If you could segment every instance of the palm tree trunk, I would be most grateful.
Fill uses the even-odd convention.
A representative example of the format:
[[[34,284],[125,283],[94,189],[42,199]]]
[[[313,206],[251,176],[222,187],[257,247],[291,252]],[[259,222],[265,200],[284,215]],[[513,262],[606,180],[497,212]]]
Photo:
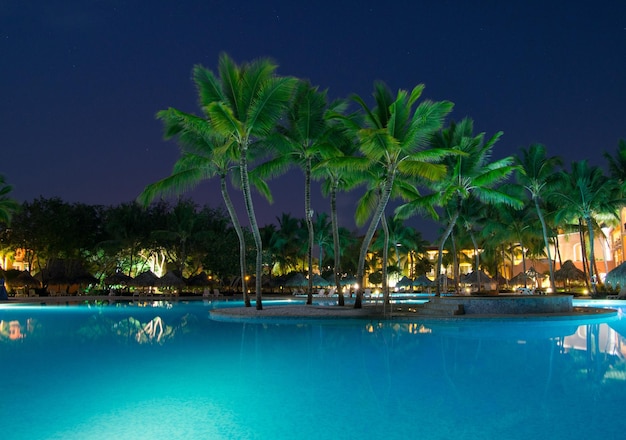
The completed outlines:
[[[527,269],[526,264],[526,251],[524,246],[522,242],[520,242],[520,245],[522,253],[522,267],[524,275],[524,287],[527,288],[527,278],[526,273]]]
[[[479,256],[477,243],[475,237],[475,236],[470,230],[470,235],[474,248],[475,256],[475,260],[477,279],[477,293],[481,293],[481,288],[480,267],[479,269],[480,261],[480,256]]]
[[[383,214],[391,194],[391,190],[393,185],[393,175],[389,175],[385,184],[377,207],[362,243],[359,256],[359,260],[357,270],[357,281],[358,285],[354,307],[358,309],[362,308],[362,297],[364,277],[365,261],[368,249],[377,227]]]
[[[240,166],[242,190],[243,194],[247,213],[254,239],[256,251],[256,278],[255,282],[256,304],[256,310],[262,310],[262,293],[261,289],[262,283],[262,243],[260,233],[256,219],[252,200],[247,167],[247,145],[243,145],[240,149]]]
[[[551,251],[550,249],[546,223],[539,205],[539,201],[536,197],[534,198],[536,210],[542,226],[542,230],[544,241],[544,245],[546,249],[549,266],[550,276],[550,286],[553,293],[557,293],[556,292],[554,281],[554,266],[551,255]]]
[[[449,223],[440,240],[438,248],[438,257],[436,275],[437,284],[436,285],[436,295],[437,297],[441,296],[441,283],[439,282],[439,278],[441,274],[442,263],[443,257],[443,248],[447,240],[451,233],[454,226],[459,215],[459,211],[457,210],[450,219]]]
[[[398,248],[399,248],[399,244],[398,243],[394,243],[394,249],[397,263],[398,269],[401,269],[400,254]]]
[[[345,302],[340,282],[341,260],[338,226],[337,209],[336,204],[337,184],[335,181],[332,186],[330,195],[331,209],[331,217],[334,252],[334,277],[335,285],[338,297],[338,306],[344,306]]]
[[[245,256],[246,249],[245,242],[245,238],[233,204],[227,189],[226,174],[220,175],[221,193],[232,223],[237,235],[239,243],[240,273],[244,302],[246,307],[251,307],[251,304],[246,284],[246,261]]]
[[[590,216],[584,218],[587,226],[589,237],[589,248],[590,270],[590,279],[592,290],[592,295],[595,296],[597,295],[597,281],[596,276],[594,270],[596,270],[595,265],[594,236],[592,220]]]
[[[587,289],[590,289],[589,281],[590,277],[588,275],[589,271],[587,254],[585,238],[584,233],[584,229],[582,224],[582,220],[583,219],[579,218],[579,234],[581,246],[581,254],[584,276],[585,274],[585,282]]]
[[[308,278],[307,305],[312,305],[312,280],[313,276],[312,267],[312,256],[314,240],[314,232],[312,219],[313,217],[313,212],[311,208],[310,192],[311,182],[311,160],[308,156],[305,168],[305,206],[306,222],[308,234],[308,247],[307,252],[308,274]]]
[[[459,253],[456,247],[457,243],[456,242],[456,238],[454,232],[454,227],[450,236],[452,252],[453,264],[453,274],[454,288],[455,294],[460,295],[460,264]]]
[[[383,214],[381,217],[381,224],[383,229],[384,235],[384,241],[382,261],[382,279],[383,297],[385,305],[390,304],[389,290],[388,283],[388,260],[389,238],[389,232],[388,225],[386,219]]]

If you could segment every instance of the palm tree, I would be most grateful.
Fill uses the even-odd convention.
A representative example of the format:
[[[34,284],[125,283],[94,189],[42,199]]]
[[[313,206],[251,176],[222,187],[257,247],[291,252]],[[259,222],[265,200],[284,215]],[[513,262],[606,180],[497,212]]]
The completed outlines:
[[[246,246],[244,233],[233,203],[228,191],[227,180],[238,168],[237,152],[233,147],[233,143],[215,134],[205,119],[170,108],[159,112],[157,116],[163,123],[165,128],[164,135],[167,140],[177,136],[181,150],[181,156],[174,165],[171,175],[159,181],[147,186],[138,198],[139,202],[146,206],[154,200],[159,194],[180,194],[196,186],[205,180],[219,176],[221,194],[239,241],[240,273],[244,302],[247,307],[251,306],[246,283]],[[254,183],[262,194],[271,199],[269,191],[261,180]]]
[[[515,159],[520,168],[517,174],[517,180],[526,190],[529,194],[534,204],[537,215],[541,223],[543,238],[549,264],[550,278],[550,284],[552,292],[556,292],[554,281],[554,265],[551,253],[548,230],[544,214],[542,207],[543,201],[557,181],[555,169],[562,164],[561,159],[555,156],[549,157],[546,156],[546,149],[543,145],[537,144],[532,144],[527,150],[522,148],[521,155]]]
[[[338,297],[338,306],[344,306],[345,302],[341,282],[342,267],[341,262],[342,248],[340,244],[340,231],[337,212],[337,195],[339,191],[347,191],[359,183],[359,173],[351,169],[331,166],[333,162],[352,157],[357,152],[357,145],[348,134],[339,121],[344,119],[341,113],[342,106],[338,104],[331,106],[332,110],[325,115],[334,134],[327,138],[335,148],[324,149],[321,153],[323,160],[312,168],[313,177],[322,181],[321,188],[323,194],[329,197],[330,203],[330,212],[333,242],[334,275],[335,287]]]
[[[594,239],[594,226],[597,218],[604,216],[610,216],[619,219],[618,211],[625,202],[621,186],[617,180],[607,177],[599,167],[588,165],[587,160],[572,163],[570,172],[561,171],[559,177],[559,184],[550,195],[551,199],[558,203],[559,209],[556,215],[557,222],[562,220],[571,222],[578,219],[584,220],[589,235],[589,246],[588,253],[590,262],[589,269],[589,275],[594,296],[597,292],[596,285]]]
[[[307,261],[308,271],[307,305],[311,305],[313,298],[312,294],[313,272],[312,256],[314,243],[313,210],[311,208],[311,190],[312,168],[315,163],[319,162],[322,152],[333,147],[329,144],[328,137],[332,136],[333,132],[325,117],[327,110],[326,91],[320,92],[307,81],[299,81],[292,103],[288,110],[283,124],[278,126],[276,136],[267,139],[273,146],[276,156],[271,160],[257,167],[256,172],[264,177],[277,175],[283,173],[292,165],[298,165],[304,172],[305,177],[304,192],[304,205],[305,219],[308,235]]]
[[[19,204],[14,200],[9,197],[9,195],[12,191],[12,186],[7,184],[4,176],[0,174],[0,222],[4,223],[9,224],[13,215],[19,208]]]
[[[416,212],[430,212],[435,218],[439,217],[432,206],[446,207],[449,211],[446,228],[439,240],[439,253],[437,267],[437,277],[441,272],[444,244],[450,235],[461,212],[463,201],[474,195],[481,203],[492,204],[502,203],[517,208],[523,206],[521,201],[497,189],[496,185],[506,179],[516,168],[513,164],[513,157],[507,157],[490,163],[493,146],[503,133],[499,132],[485,142],[483,133],[473,136],[473,121],[467,117],[458,124],[452,122],[449,128],[443,130],[434,137],[433,144],[434,148],[448,150],[452,153],[444,158],[443,162],[447,167],[447,176],[432,183],[433,194],[417,198],[397,209],[396,214],[405,218]],[[438,282],[436,294],[440,296],[440,286]]]
[[[216,135],[234,145],[238,156],[241,185],[246,209],[256,249],[256,309],[262,310],[262,242],[252,200],[248,162],[250,151],[270,135],[287,109],[297,82],[294,78],[280,77],[275,74],[277,66],[265,58],[237,66],[228,55],[222,54],[219,59],[219,78],[211,71],[199,65],[194,67],[194,79],[199,90],[201,104],[209,126]]]
[[[377,105],[371,110],[359,96],[353,97],[364,113],[365,125],[357,130],[362,157],[337,162],[336,166],[351,167],[364,170],[375,170],[373,175],[382,178],[378,185],[371,184],[379,187],[370,200],[376,200],[375,204],[364,203],[359,205],[372,209],[371,221],[361,245],[357,273],[358,288],[354,308],[361,308],[365,260],[370,243],[391,196],[397,175],[417,177],[432,180],[440,179],[445,173],[445,167],[434,163],[442,158],[445,153],[438,150],[425,149],[432,136],[440,127],[453,106],[452,102],[444,101],[438,102],[424,101],[413,110],[414,105],[421,96],[424,86],[419,84],[409,93],[404,90],[399,90],[395,98],[382,82],[375,83],[374,97]],[[362,211],[357,217],[365,218]]]

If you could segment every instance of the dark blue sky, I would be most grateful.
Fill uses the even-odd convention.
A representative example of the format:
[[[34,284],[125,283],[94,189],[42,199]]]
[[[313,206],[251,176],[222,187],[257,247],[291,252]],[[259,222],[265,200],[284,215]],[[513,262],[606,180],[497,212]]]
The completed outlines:
[[[590,1],[333,1],[301,2],[294,0],[266,1],[153,0],[149,1],[95,0],[5,0],[0,3],[0,115],[2,152],[0,168],[20,201],[57,196],[67,201],[109,205],[133,200],[147,184],[169,175],[178,152],[175,142],[162,141],[162,128],[154,113],[171,106],[197,114],[196,95],[190,69],[198,63],[215,70],[219,53],[225,50],[238,62],[269,56],[279,64],[279,73],[307,78],[336,98],[357,94],[369,98],[374,80],[385,80],[395,90],[425,83],[427,99],[454,101],[453,119],[474,118],[476,131],[485,131],[488,136],[502,129],[504,135],[493,151],[496,158],[514,154],[535,141],[546,145],[550,154],[563,156],[566,162],[585,159],[603,166],[602,151],[615,152],[619,138],[626,138],[626,3],[622,0]],[[272,206],[257,197],[257,213],[261,225],[271,222],[284,211],[302,218],[302,175],[296,171],[270,183],[276,201]],[[222,206],[218,188],[215,182],[201,185],[192,195],[201,205]],[[341,197],[342,225],[352,229],[356,193]],[[435,239],[434,225],[412,221],[429,241]],[[313,202],[316,211],[328,211],[328,203],[315,188]]]

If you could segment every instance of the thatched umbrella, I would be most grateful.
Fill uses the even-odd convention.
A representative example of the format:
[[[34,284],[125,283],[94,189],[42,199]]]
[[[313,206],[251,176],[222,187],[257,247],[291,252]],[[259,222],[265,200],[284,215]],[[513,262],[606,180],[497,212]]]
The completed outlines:
[[[413,281],[413,285],[415,286],[424,287],[432,287],[435,283],[426,276],[424,275],[420,275]]]
[[[567,260],[560,269],[554,272],[555,281],[562,281],[564,286],[566,285],[569,286],[570,281],[585,281],[585,275],[583,271],[577,268],[571,260]]]
[[[356,277],[355,277],[352,275],[348,275],[340,280],[340,284],[343,286],[356,284]]]
[[[308,286],[308,281],[304,276],[304,275],[300,273],[296,273],[291,276],[285,280],[283,281],[283,285],[289,287],[301,287]]]
[[[534,285],[536,284],[538,274],[533,266],[525,272],[521,272],[512,278],[509,282],[512,285],[525,285],[529,282]]]
[[[478,276],[480,273],[480,282],[485,284],[490,283],[494,283],[495,281],[483,271],[479,270],[480,271],[474,271],[465,275],[462,280],[463,283],[470,284],[474,284],[478,283]]]
[[[331,285],[331,283],[330,282],[319,275],[318,274],[314,274],[312,280],[312,282],[313,286],[318,287],[325,287]]]
[[[154,285],[158,287],[166,287],[181,288],[185,286],[185,282],[172,271],[169,271],[161,277],[156,280]]]
[[[20,287],[38,287],[41,285],[40,281],[35,278],[27,271],[23,271],[13,280],[11,282],[12,285]]]
[[[121,272],[117,272],[107,277],[103,280],[104,284],[109,286],[118,285],[123,285],[125,286],[130,284],[132,280],[131,277]]]
[[[210,285],[211,283],[208,278],[208,275],[204,272],[199,273],[201,274],[197,274],[187,279],[186,282],[187,286],[192,287],[206,287]]]
[[[94,284],[98,282],[98,279],[89,273],[86,272],[82,273],[73,275],[70,279],[70,284],[76,284],[83,285]]]
[[[413,284],[413,280],[405,276],[404,276],[396,283],[396,287],[411,287],[415,284]]]
[[[129,284],[133,286],[140,287],[153,287],[159,278],[156,274],[149,270],[136,276]]]
[[[621,287],[626,287],[626,262],[619,265],[612,270],[606,275],[605,282],[606,284],[610,284],[613,288],[617,288],[618,284]]]

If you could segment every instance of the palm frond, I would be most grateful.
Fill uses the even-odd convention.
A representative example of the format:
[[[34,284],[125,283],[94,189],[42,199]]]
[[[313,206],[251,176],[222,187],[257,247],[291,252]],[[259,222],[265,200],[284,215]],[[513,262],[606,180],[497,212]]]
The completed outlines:
[[[200,99],[200,106],[203,108],[214,102],[221,101],[224,99],[219,81],[211,71],[200,65],[196,65],[193,69],[193,77]]]
[[[207,110],[212,126],[218,134],[226,138],[235,138],[239,139],[245,135],[243,125],[236,117],[230,107],[221,102],[216,102],[208,106]]]
[[[406,219],[417,214],[423,215],[425,214],[436,220],[440,217],[434,208],[439,202],[439,195],[434,193],[433,194],[423,195],[413,199],[409,202],[401,205],[396,208],[394,212],[396,217],[400,219]]]
[[[178,195],[183,193],[188,190],[195,188],[201,181],[214,175],[207,172],[206,168],[189,168],[188,170],[173,174],[157,182],[147,185],[143,192],[137,197],[137,201],[144,206],[148,206],[157,196]]]
[[[489,204],[504,204],[512,207],[516,209],[520,209],[524,206],[524,202],[518,198],[499,190],[485,187],[475,187],[472,193],[477,199],[484,203]]]
[[[419,177],[431,181],[439,180],[445,176],[448,168],[442,164],[436,164],[427,162],[420,160],[415,160],[407,159],[399,163],[398,170],[407,175],[415,177]]]
[[[248,110],[246,120],[246,125],[250,135],[255,136],[264,136],[270,133],[278,120],[284,113],[297,83],[296,78],[286,77],[274,77],[267,81],[260,90],[258,94],[251,104]]]
[[[446,117],[452,109],[454,104],[448,101],[440,101],[436,102],[426,101],[420,104],[416,109],[404,139],[402,140],[403,148],[412,150],[422,147],[425,142],[431,139],[436,130],[440,129]]]
[[[378,188],[372,188],[367,190],[363,196],[358,200],[355,216],[356,225],[360,226],[364,225],[367,220],[372,214],[376,208],[378,204],[379,200],[379,192]]]
[[[235,63],[226,53],[222,53],[219,58],[218,65],[218,70],[221,82],[221,92],[223,97],[220,101],[229,107],[234,117],[239,120],[243,119],[245,111],[241,106],[240,98],[241,86],[241,71],[245,71],[245,65],[238,67]],[[211,104],[210,102],[209,109]]]

